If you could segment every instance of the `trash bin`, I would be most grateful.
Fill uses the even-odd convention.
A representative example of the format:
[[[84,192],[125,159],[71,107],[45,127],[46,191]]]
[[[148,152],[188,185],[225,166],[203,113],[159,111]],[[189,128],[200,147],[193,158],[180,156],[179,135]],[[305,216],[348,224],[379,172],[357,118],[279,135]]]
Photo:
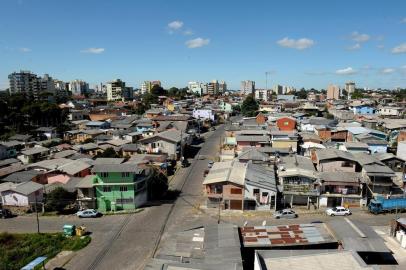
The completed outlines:
[[[63,227],[63,231],[65,236],[74,236],[75,234],[75,227],[76,229],[75,225],[65,224]]]
[[[85,235],[86,229],[84,226],[79,226],[77,227],[76,228],[76,235],[81,236]]]

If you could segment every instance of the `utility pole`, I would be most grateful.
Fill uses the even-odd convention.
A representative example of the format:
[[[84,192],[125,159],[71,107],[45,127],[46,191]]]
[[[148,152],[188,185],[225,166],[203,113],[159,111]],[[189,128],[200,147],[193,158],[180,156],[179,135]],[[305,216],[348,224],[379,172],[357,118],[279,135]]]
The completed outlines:
[[[37,191],[34,192],[35,200],[35,210],[36,214],[37,230],[38,235],[40,232],[39,222],[39,218],[37,208]]]

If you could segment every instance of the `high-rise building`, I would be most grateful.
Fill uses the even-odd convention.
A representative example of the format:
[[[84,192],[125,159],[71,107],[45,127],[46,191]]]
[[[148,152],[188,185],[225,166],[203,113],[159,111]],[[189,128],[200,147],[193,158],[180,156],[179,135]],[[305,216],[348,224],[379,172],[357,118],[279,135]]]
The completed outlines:
[[[241,81],[241,85],[240,90],[241,95],[243,95],[254,94],[255,90],[255,81],[247,80],[243,81]]]
[[[54,83],[54,87],[56,91],[65,91],[67,90],[66,85],[67,87],[66,83],[60,80],[55,79],[53,82]]]
[[[336,100],[340,99],[340,88],[336,85],[329,85],[327,88],[327,99],[331,99]]]
[[[77,96],[83,95],[89,91],[89,85],[87,82],[80,80],[76,79],[76,80],[70,82],[69,85],[69,91],[73,92],[72,93],[72,95]]]
[[[348,95],[348,99],[351,99],[351,95],[354,91],[355,93],[355,83],[353,82],[348,82],[346,83],[345,84],[345,89]]]
[[[199,95],[203,95],[203,90],[202,83],[198,82],[189,82],[188,84],[188,88],[190,93],[194,93]]]
[[[217,80],[214,80],[210,82],[207,85],[207,94],[212,95],[218,95],[219,91],[219,84]]]
[[[112,101],[123,100],[124,96],[123,94],[125,94],[126,90],[125,82],[121,81],[120,79],[116,79],[116,80],[109,82],[106,83],[107,91],[107,99],[108,101]]]
[[[218,93],[220,94],[224,94],[227,90],[227,85],[225,81],[221,81],[219,84]]]
[[[19,93],[24,95],[29,98],[38,99],[40,95],[41,91],[41,87],[40,78],[35,74],[28,71],[21,71],[19,72],[14,72],[8,76],[9,82],[9,90],[10,94],[15,94]]]
[[[283,87],[280,85],[274,85],[273,89],[273,93],[278,94],[276,95],[283,94]]]
[[[38,79],[40,79],[41,91],[43,93],[50,93],[55,94],[55,85],[53,79],[47,74],[43,74],[45,75],[41,78]]]
[[[149,93],[153,87],[154,86],[156,85],[161,86],[161,81],[157,80],[153,81],[144,81],[141,85],[141,94]]]
[[[271,101],[272,99],[272,90],[268,89],[255,89],[255,93],[254,96],[256,100],[261,101]]]

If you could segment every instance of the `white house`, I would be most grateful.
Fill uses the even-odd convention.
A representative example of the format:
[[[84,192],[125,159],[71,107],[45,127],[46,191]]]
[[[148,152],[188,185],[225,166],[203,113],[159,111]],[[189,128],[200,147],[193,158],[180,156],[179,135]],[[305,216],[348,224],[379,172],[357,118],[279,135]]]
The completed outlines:
[[[7,206],[15,206],[28,207],[37,202],[42,202],[43,198],[43,185],[30,181],[26,182],[20,183],[5,182],[0,185],[0,200],[2,205]]]
[[[210,109],[194,109],[193,112],[193,118],[198,119],[206,120],[206,119],[210,120],[215,121],[216,117],[215,118],[215,113]]]
[[[387,106],[379,108],[378,113],[379,115],[386,116],[400,116],[403,110],[403,108],[401,107],[392,107]]]

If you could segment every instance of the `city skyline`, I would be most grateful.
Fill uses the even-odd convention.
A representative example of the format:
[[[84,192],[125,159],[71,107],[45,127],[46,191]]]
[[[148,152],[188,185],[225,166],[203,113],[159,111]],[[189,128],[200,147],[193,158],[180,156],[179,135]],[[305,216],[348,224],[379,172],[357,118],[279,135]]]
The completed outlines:
[[[269,72],[268,88],[275,84],[291,85],[298,89],[302,87],[309,88],[326,89],[329,84],[336,84],[343,87],[346,81],[355,81],[358,87],[381,88],[406,87],[406,4],[395,0],[390,6],[383,3],[354,3],[347,1],[332,4],[319,1],[292,4],[258,2],[249,4],[238,2],[231,6],[226,3],[196,3],[155,1],[144,3],[120,2],[120,7],[112,3],[95,1],[58,3],[50,1],[3,1],[1,5],[3,12],[0,22],[0,29],[3,34],[0,43],[0,89],[8,88],[7,75],[15,71],[28,70],[41,76],[46,73],[57,79],[68,81],[79,79],[87,81],[91,86],[119,78],[138,89],[144,80],[160,79],[164,87],[185,87],[189,81],[209,82],[214,79],[226,81],[229,89],[238,90],[242,80],[254,80],[257,88],[265,88],[265,72]],[[39,8],[47,12],[38,13]],[[37,14],[45,14],[43,18]]]

